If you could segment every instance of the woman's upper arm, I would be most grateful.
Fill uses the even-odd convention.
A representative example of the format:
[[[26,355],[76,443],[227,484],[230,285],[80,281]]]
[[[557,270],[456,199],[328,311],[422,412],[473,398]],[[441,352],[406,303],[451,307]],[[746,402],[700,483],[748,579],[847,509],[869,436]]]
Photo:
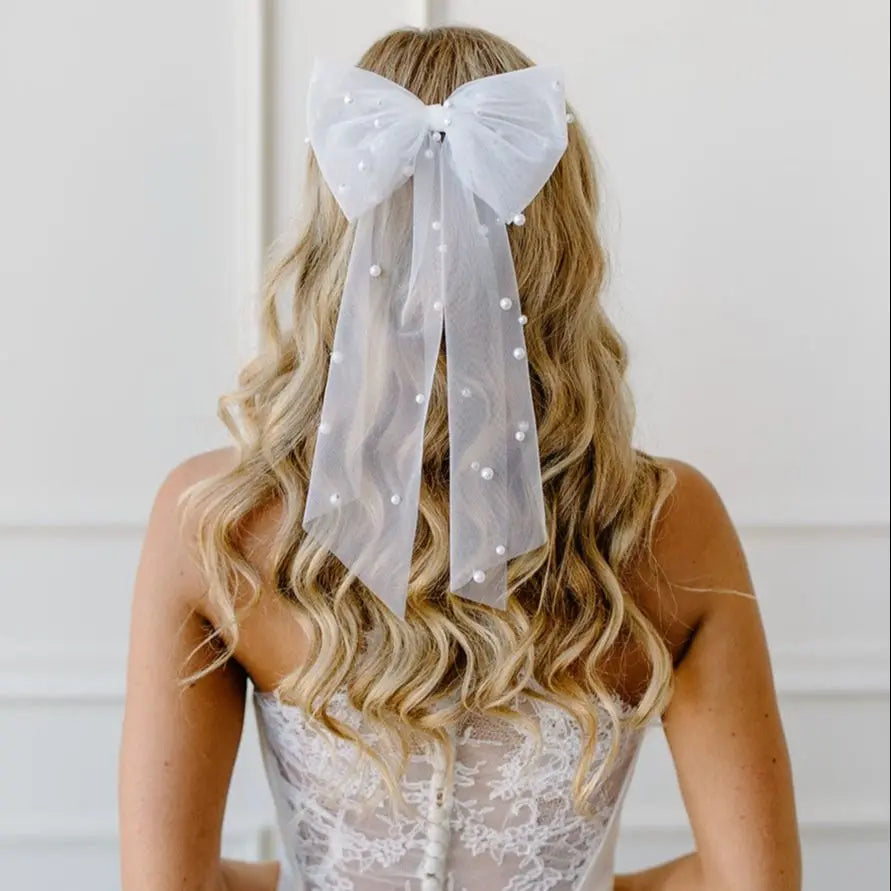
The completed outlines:
[[[155,502],[144,542],[133,598],[125,715],[120,763],[120,802],[123,884],[126,891],[157,891],[216,888],[219,880],[220,836],[228,788],[242,728],[245,696],[245,675],[234,660],[187,687],[180,684],[191,652],[204,641],[208,628],[194,608],[203,590],[181,531],[176,501],[187,486],[212,471],[217,455],[196,457],[175,470],[162,485]],[[202,664],[193,658],[187,667],[192,672]]]
[[[739,538],[718,494],[704,477],[686,465],[677,466],[678,485],[654,549],[681,611],[687,610],[695,626],[675,672],[675,693],[663,721],[696,842],[704,888],[755,891],[789,891],[800,888],[800,854],[790,764],[780,717],[761,617]]]

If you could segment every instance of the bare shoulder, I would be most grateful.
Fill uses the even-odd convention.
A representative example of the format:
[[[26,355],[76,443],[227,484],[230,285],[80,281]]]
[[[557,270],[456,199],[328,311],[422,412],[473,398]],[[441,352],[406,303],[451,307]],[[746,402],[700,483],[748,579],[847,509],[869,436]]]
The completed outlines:
[[[643,557],[633,573],[632,589],[640,605],[660,630],[677,657],[682,653],[693,632],[710,611],[725,607],[741,599],[732,595],[751,595],[753,591],[747,563],[738,534],[722,498],[712,483],[700,470],[685,462],[670,458],[659,458],[660,462],[673,473],[675,485],[656,519],[651,553]]]
[[[194,605],[203,595],[203,584],[194,557],[193,545],[195,526],[185,518],[182,509],[182,497],[193,485],[220,475],[235,467],[237,460],[236,451],[230,447],[193,455],[182,462],[166,475],[155,496],[144,539],[140,564],[140,577],[151,576],[155,581],[151,588]]]
[[[186,459],[169,471],[161,485],[156,498],[156,506],[160,504],[175,506],[183,494],[193,485],[227,472],[235,467],[237,462],[237,456],[235,448],[221,448],[194,455]]]

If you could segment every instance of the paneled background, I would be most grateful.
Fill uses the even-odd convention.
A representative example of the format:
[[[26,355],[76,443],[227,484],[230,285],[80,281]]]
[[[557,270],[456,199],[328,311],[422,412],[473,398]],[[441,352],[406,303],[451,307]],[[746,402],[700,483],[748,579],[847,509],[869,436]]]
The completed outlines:
[[[313,55],[352,60],[376,35],[397,24],[471,23],[498,30],[540,60],[565,65],[570,98],[597,147],[606,202],[604,230],[613,257],[610,308],[631,343],[641,445],[697,463],[716,481],[741,529],[763,604],[795,767],[809,891],[888,886],[888,541],[888,7],[880,0],[761,0],[610,3],[599,0],[308,3],[295,0],[156,0],[152,4],[6,0],[0,6],[0,294],[0,385],[4,409],[0,484],[0,887],[19,889],[117,889],[115,783],[129,594],[145,516],[154,490],[167,468],[189,453],[223,443],[213,404],[251,347],[250,304],[268,242],[288,230],[297,207],[303,156],[303,91]],[[643,758],[626,814],[621,865],[637,866],[680,852],[690,842],[665,747],[654,732]],[[250,718],[227,822],[227,849],[248,858],[270,849],[269,811]]]

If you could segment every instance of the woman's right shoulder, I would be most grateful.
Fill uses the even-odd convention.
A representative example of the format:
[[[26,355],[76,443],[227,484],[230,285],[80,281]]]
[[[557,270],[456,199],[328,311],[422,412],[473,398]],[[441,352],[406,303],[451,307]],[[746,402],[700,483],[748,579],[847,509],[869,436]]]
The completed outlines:
[[[715,486],[703,472],[689,463],[673,458],[659,458],[658,462],[670,471],[675,483],[661,507],[654,523],[651,548],[642,551],[628,579],[632,595],[645,613],[661,632],[672,651],[679,655],[707,613],[724,602],[731,592],[746,595],[753,594],[747,564],[739,536],[724,502]]]

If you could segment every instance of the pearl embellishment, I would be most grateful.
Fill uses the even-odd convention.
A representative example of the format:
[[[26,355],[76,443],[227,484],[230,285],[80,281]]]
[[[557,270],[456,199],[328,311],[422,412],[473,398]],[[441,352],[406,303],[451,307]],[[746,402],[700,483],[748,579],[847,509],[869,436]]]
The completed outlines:
[[[341,502],[341,497],[339,493],[332,493],[329,498],[330,503],[333,505],[337,505]]]
[[[490,467],[483,467],[480,472],[480,476],[487,481],[493,479],[494,475],[494,470]]]
[[[310,144],[311,140],[312,139],[308,136],[305,136],[303,142],[304,140],[304,144]]]
[[[499,301],[499,305],[501,309],[506,311],[511,308],[513,304],[511,298],[503,298]]]
[[[526,325],[528,321],[528,317],[524,314],[519,316],[518,319],[519,324],[524,326]]]
[[[358,171],[363,172],[368,169],[368,164],[364,160],[360,160],[357,165]]]
[[[419,393],[415,396],[415,402],[420,405],[424,403],[425,401],[425,397],[423,394]]]
[[[380,129],[382,125],[382,123],[380,119],[376,118],[373,121],[373,125],[375,129]]]
[[[519,442],[523,442],[526,437],[526,432],[520,430],[515,433],[515,439]]]
[[[440,312],[442,311],[443,307],[443,303],[440,301],[435,301],[432,306],[435,311]]]
[[[566,122],[567,124],[571,124],[575,122],[575,116],[571,112],[566,114]]]
[[[431,137],[433,142],[438,143],[442,142],[442,134],[438,131],[434,131]]]
[[[346,93],[343,97],[343,102],[346,104],[350,104],[353,102],[353,98],[351,94],[350,93]]]
[[[438,220],[434,220],[431,224],[432,229],[435,231],[440,231],[442,225],[440,221]]]
[[[448,248],[447,244],[444,243],[440,243],[437,249],[439,253],[443,254],[447,252]]]
[[[525,432],[529,431],[530,426],[527,421],[520,421],[517,425],[518,430]]]
[[[432,149],[429,148],[424,151],[424,155],[426,159],[431,159],[434,157],[434,153]]]
[[[343,359],[343,354],[339,351],[334,351],[331,356],[331,360],[334,364],[338,364],[342,363]]]
[[[330,424],[326,422],[321,422],[319,426],[318,430],[320,434],[326,434],[330,433],[331,428]]]
[[[504,545],[498,545],[495,549],[495,553],[500,556],[502,556],[506,553],[506,549]]]
[[[472,394],[471,389],[467,387],[463,387],[460,392],[461,396],[465,398],[470,398]]]
[[[382,273],[381,267],[377,264],[373,264],[369,269],[369,275],[374,278],[380,277]]]
[[[516,226],[523,226],[526,221],[526,216],[522,213],[518,213],[513,216],[512,223]]]
[[[479,584],[483,583],[486,579],[486,575],[484,571],[480,570],[473,571],[472,577],[473,581]]]
[[[473,461],[470,466],[473,471],[478,471],[480,467],[480,463],[477,461]]]
[[[390,498],[390,502],[395,506],[397,506],[401,503],[402,499],[399,494],[393,494]]]
[[[521,360],[526,357],[526,352],[524,348],[519,347],[514,349],[512,354],[515,359]]]
[[[487,237],[489,233],[489,229],[487,225],[484,224],[480,225],[478,230],[480,235],[484,237]]]

